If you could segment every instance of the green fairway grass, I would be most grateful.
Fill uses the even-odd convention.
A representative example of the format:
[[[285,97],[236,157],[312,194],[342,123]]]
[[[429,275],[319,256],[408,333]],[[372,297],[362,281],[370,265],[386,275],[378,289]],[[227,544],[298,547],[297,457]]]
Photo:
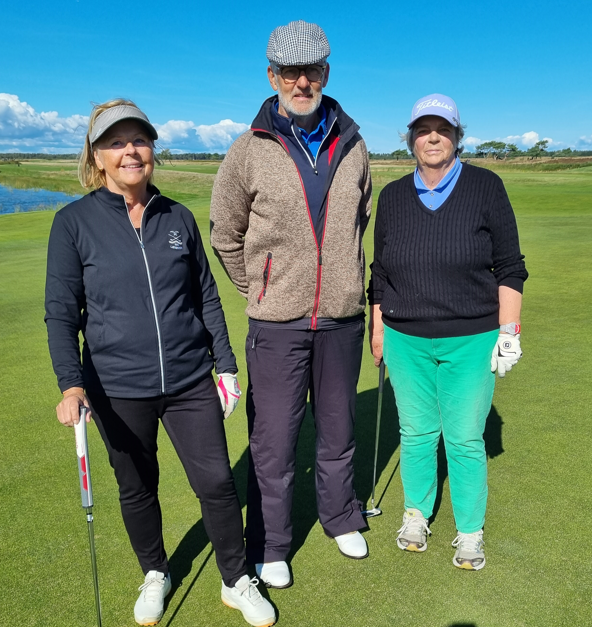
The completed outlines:
[[[386,385],[379,452],[377,498],[384,515],[368,520],[369,559],[354,561],[341,556],[334,541],[325,536],[317,520],[314,485],[314,425],[307,414],[299,443],[294,512],[293,588],[266,592],[279,611],[279,625],[337,627],[584,627],[591,624],[592,543],[586,515],[592,510],[591,444],[592,368],[592,166],[547,171],[531,167],[505,167],[498,167],[515,209],[530,278],[525,285],[522,344],[525,356],[504,380],[497,380],[494,404],[486,429],[490,493],[485,531],[487,566],[480,572],[461,571],[452,566],[455,531],[444,464],[440,479],[441,492],[427,552],[418,555],[400,551],[394,542],[404,509],[399,470],[399,439],[392,390]],[[48,354],[43,305],[47,240],[54,211],[0,216],[0,393],[2,424],[0,453],[0,627],[78,627],[96,624],[86,521],[80,502],[73,431],[58,424],[54,409],[60,397]],[[198,506],[167,435],[160,430],[161,491],[165,539],[171,563],[173,590],[161,625],[165,627],[246,626],[240,613],[221,605],[220,579]],[[133,608],[142,576],[120,516],[116,484],[96,428],[91,424],[89,434],[95,506],[95,530],[104,627],[133,627]],[[209,247],[209,197],[218,163],[186,163],[157,167],[155,181],[163,193],[187,205],[195,214],[216,277],[240,371],[242,390],[247,386],[244,347],[247,324],[244,299],[239,297]],[[358,390],[356,485],[358,498],[369,503],[372,481],[378,373],[366,348]],[[0,184],[80,193],[73,162],[37,162],[0,166]],[[247,430],[244,399],[226,424],[231,459],[242,504],[245,498]],[[411,162],[372,164],[376,198],[386,183],[413,170]],[[365,238],[366,259],[372,259],[373,219]]]

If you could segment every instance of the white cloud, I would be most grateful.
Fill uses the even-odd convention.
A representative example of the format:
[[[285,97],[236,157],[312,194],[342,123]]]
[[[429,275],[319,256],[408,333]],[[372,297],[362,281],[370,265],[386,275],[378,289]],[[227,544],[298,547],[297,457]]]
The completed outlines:
[[[235,139],[249,128],[248,124],[233,122],[230,118],[211,125],[196,125],[191,121],[171,120],[162,125],[154,124],[159,134],[159,144],[178,150],[183,149],[188,152],[195,151],[201,151],[214,152],[218,151],[225,152]]]
[[[588,137],[584,135],[580,137],[577,141],[574,147],[578,150],[592,150],[592,134]]]
[[[57,111],[38,112],[26,102],[22,101],[16,95],[0,93],[0,152],[44,152],[48,153],[77,152],[82,148],[88,124],[89,117],[76,114],[66,118],[60,117]],[[227,119],[211,125],[196,125],[193,121],[171,120],[162,125],[154,123],[159,133],[158,145],[169,148],[179,152],[225,152],[235,139],[250,127],[246,124]]]
[[[173,143],[177,141],[186,141],[189,137],[188,131],[195,128],[194,123],[190,121],[171,120],[162,125],[154,124],[159,134],[159,142],[167,144]]]
[[[482,140],[476,137],[468,137],[463,139],[463,143],[468,150],[472,149],[478,145],[487,141],[498,141],[515,144],[520,149],[525,150],[535,145],[540,139],[540,134],[532,130],[519,135],[512,135],[504,137],[497,137],[492,139]],[[544,137],[543,139],[548,141],[548,148],[553,149],[560,149],[568,145],[564,142],[556,141],[548,137]]]
[[[530,131],[525,133],[520,137],[516,137],[516,141],[524,146],[529,148],[535,145],[539,140],[539,134],[534,131]]]
[[[474,137],[465,137],[467,138],[463,138],[462,143],[466,147],[473,147],[483,143],[481,139]]]
[[[529,148],[535,145],[540,139],[539,134],[534,131],[532,131],[519,135],[509,136],[500,140],[509,143],[513,143],[521,147]],[[546,140],[548,143],[547,145],[549,149],[560,149],[567,146],[564,142],[556,141],[549,137],[543,137],[542,140]]]
[[[60,117],[56,111],[42,112],[38,113],[28,103],[21,101],[16,95],[0,93],[0,148],[17,150],[21,149],[29,151],[59,151],[67,148],[71,152],[79,150],[83,143],[89,117],[81,115],[75,115],[65,118]]]

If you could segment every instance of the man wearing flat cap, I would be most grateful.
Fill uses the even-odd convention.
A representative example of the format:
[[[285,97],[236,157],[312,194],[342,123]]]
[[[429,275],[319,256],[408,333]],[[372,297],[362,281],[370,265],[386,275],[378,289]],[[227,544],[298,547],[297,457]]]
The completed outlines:
[[[361,240],[371,212],[371,183],[367,151],[358,126],[333,98],[321,94],[329,79],[329,43],[321,27],[300,20],[273,30],[267,48],[269,82],[276,94],[265,101],[247,133],[238,138],[228,152],[215,181],[211,208],[211,243],[237,290],[248,300],[249,331],[245,345],[249,379],[247,394],[250,454],[246,536],[248,561],[255,564],[258,576],[270,587],[285,588],[293,582],[287,562],[292,536],[291,514],[297,441],[309,394],[316,430],[316,481],[318,514],[325,533],[335,539],[341,554],[358,560],[368,555],[367,545],[359,530],[366,526],[353,486],[354,414],[364,335],[364,254]]]

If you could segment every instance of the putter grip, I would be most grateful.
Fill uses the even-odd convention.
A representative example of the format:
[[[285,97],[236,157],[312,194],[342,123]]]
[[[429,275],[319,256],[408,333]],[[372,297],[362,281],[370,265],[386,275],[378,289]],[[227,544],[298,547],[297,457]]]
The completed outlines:
[[[383,359],[380,364],[379,369],[379,380],[378,393],[381,395],[383,392],[385,377],[385,364],[384,359]]]
[[[80,407],[80,416],[79,423],[74,426],[76,443],[76,449],[78,460],[78,466],[82,505],[83,508],[93,507],[92,488],[90,474],[90,468],[88,452],[87,429],[86,417],[87,411],[87,407]]]

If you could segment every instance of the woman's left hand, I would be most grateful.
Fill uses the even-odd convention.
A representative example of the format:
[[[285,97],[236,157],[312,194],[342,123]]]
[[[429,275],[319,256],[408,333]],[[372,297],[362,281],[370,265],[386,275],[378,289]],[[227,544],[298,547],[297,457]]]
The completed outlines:
[[[241,391],[238,382],[237,375],[229,373],[221,373],[219,377],[217,389],[225,419],[229,417],[236,407],[239,401],[241,395]]]
[[[384,326],[382,320],[382,314],[380,310],[380,305],[372,305],[370,309],[369,334],[370,347],[374,360],[375,366],[379,367],[383,359]]]
[[[491,370],[493,373],[498,372],[499,377],[503,378],[507,372],[511,370],[517,363],[522,356],[522,352],[520,344],[520,334],[513,336],[506,333],[500,333],[497,340],[492,353],[491,364]]]

